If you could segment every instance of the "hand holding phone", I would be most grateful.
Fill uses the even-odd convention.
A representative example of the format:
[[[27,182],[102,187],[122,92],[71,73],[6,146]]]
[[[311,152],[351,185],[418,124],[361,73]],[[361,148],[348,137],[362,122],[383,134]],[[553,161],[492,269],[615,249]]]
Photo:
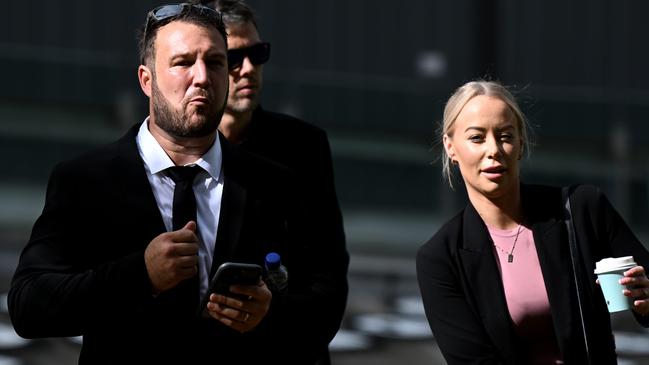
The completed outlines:
[[[209,301],[209,296],[213,293],[219,294],[235,298],[246,299],[239,294],[233,293],[229,291],[230,285],[244,285],[257,286],[262,276],[263,270],[261,266],[255,264],[227,262],[220,265],[216,273],[210,283],[208,290],[199,307],[199,312],[204,315],[206,310],[206,306]]]

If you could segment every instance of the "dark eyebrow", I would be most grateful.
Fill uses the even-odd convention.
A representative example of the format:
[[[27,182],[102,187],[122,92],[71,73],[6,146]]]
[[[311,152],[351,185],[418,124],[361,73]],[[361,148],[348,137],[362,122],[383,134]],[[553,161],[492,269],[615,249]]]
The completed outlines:
[[[184,58],[189,56],[191,54],[188,52],[179,52],[177,53],[173,53],[170,58],[172,59],[179,58]]]
[[[215,51],[213,52],[209,52],[204,55],[204,60],[210,62],[219,61],[223,61],[227,60],[225,52]],[[192,60],[193,63],[196,59],[196,55],[191,52],[181,52],[171,56],[170,62],[174,62],[188,60]]]

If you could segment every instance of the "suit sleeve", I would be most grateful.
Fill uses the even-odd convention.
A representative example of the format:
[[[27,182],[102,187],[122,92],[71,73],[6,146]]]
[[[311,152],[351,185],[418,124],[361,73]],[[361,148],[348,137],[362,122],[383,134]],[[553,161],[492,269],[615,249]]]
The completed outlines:
[[[349,261],[347,250],[342,216],[335,189],[333,166],[329,143],[325,133],[320,130],[319,138],[315,139],[313,145],[313,160],[311,164],[307,164],[306,169],[298,173],[298,178],[297,182],[300,187],[303,214],[295,217],[301,226],[307,228],[301,230],[301,236],[308,248],[306,251],[308,259],[304,264],[310,266],[313,274],[310,289],[314,296],[313,309],[321,313],[326,313],[320,321],[321,335],[322,341],[327,343],[332,340],[339,328],[342,320],[346,304],[348,292],[347,274]]]
[[[80,252],[87,252],[94,238],[86,233],[84,223],[96,208],[82,198],[83,182],[69,165],[59,165],[53,172],[49,182],[43,212],[34,225],[30,239],[22,253],[8,295],[8,304],[12,322],[17,333],[26,338],[69,336],[82,335],[87,328],[100,321],[137,311],[139,307],[133,301],[140,298],[140,306],[145,305],[146,297],[142,293],[150,293],[150,285],[144,263],[143,250],[93,267],[86,261],[88,257]]]
[[[479,318],[462,286],[460,275],[447,248],[440,242],[445,242],[438,232],[428,243],[421,247],[417,254],[416,261],[417,277],[427,319],[442,353],[449,365],[462,364],[499,364],[503,363],[489,339]]]
[[[599,242],[604,242],[608,244],[605,251],[611,252],[612,257],[633,256],[636,262],[647,270],[649,270],[649,252],[645,247],[638,239],[618,212],[617,212],[608,199],[600,190],[593,187],[584,186],[580,188],[589,198],[586,200],[596,206],[587,208],[591,215],[591,221],[596,223],[594,228],[600,238]],[[645,327],[649,327],[649,316],[641,316],[633,312],[638,322]]]

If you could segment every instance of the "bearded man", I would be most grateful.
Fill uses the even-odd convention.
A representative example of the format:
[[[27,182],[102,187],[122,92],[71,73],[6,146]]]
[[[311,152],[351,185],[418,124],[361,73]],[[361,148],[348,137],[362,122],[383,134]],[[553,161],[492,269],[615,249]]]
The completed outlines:
[[[44,209],[21,256],[8,297],[11,319],[18,334],[27,338],[83,336],[79,364],[143,363],[147,364],[260,363],[268,353],[288,346],[281,341],[287,324],[305,319],[295,314],[311,311],[308,300],[310,283],[303,279],[291,281],[289,294],[284,298],[276,298],[261,278],[257,285],[231,286],[232,296],[217,295],[207,290],[218,265],[227,262],[263,264],[266,253],[277,252],[296,278],[320,277],[319,266],[308,264],[313,261],[310,242],[303,233],[314,233],[309,221],[301,221],[301,207],[290,171],[234,147],[217,131],[229,94],[226,32],[220,14],[209,7],[184,3],[160,6],[149,12],[140,37],[139,83],[149,99],[149,116],[117,141],[57,166],[51,174]],[[207,297],[208,303],[202,309],[199,304]]]

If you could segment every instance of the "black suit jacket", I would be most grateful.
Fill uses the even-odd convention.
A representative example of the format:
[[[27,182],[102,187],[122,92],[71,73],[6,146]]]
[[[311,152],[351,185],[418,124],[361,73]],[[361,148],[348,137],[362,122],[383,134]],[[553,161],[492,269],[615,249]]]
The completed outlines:
[[[307,306],[317,308],[318,312],[330,314],[324,317],[313,318],[309,325],[319,329],[321,335],[316,339],[326,351],[328,344],[339,329],[343,316],[348,293],[347,274],[349,259],[346,247],[342,216],[335,188],[332,158],[328,138],[324,130],[291,116],[267,111],[258,106],[253,114],[244,139],[239,147],[289,168],[294,173],[299,185],[305,214],[305,219],[313,223],[313,229],[318,232],[318,237],[309,237],[314,241],[311,247],[316,258],[309,264],[320,266],[319,272],[324,273],[313,282],[312,290],[317,294],[311,298],[316,300]]]
[[[486,227],[473,206],[469,204],[461,213],[449,221],[417,252],[417,275],[427,317],[440,348],[449,364],[523,364],[528,362],[516,338],[506,303],[503,286],[493,251],[493,244]],[[573,192],[571,203],[584,276],[581,280],[587,291],[584,308],[591,354],[597,364],[616,364],[615,348],[609,316],[604,299],[593,272],[595,263],[603,258],[633,255],[639,264],[649,268],[649,254],[599,190],[589,186],[580,186]],[[585,352],[572,271],[560,189],[552,187],[522,185],[521,192],[526,226],[532,229],[550,304],[557,341],[566,364],[586,364]],[[637,319],[645,326],[649,326],[649,316]]]
[[[310,222],[302,220],[301,202],[292,191],[296,190],[289,171],[230,145],[222,136],[224,188],[213,267],[225,261],[236,261],[263,264],[264,255],[271,251],[278,252],[297,280],[291,280],[289,296],[274,295],[269,313],[255,330],[242,335],[211,319],[199,319],[194,311],[179,307],[178,293],[172,290],[154,298],[144,262],[144,251],[150,240],[166,231],[135,143],[138,125],[119,141],[74,160],[58,165],[50,177],[44,210],[34,225],[31,237],[21,256],[9,294],[9,308],[14,327],[21,336],[29,338],[83,335],[84,341],[79,362],[83,364],[160,363],[248,363],[265,360],[269,350],[279,357],[306,364],[317,356],[308,350],[313,344],[309,341],[320,336],[319,330],[308,328],[309,315],[328,317],[327,313],[314,313],[310,283],[321,274],[319,265],[308,265],[313,258],[310,242],[302,233],[314,234]],[[300,334],[305,344],[296,349],[289,346],[301,343]],[[322,283],[324,292],[328,283]]]

